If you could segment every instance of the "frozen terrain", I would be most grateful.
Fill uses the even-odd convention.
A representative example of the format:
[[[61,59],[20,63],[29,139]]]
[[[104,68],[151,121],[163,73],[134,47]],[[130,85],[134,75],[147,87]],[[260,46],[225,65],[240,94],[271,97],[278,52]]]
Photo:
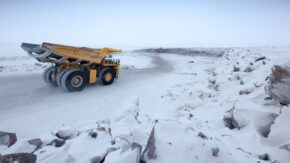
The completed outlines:
[[[38,63],[25,55],[0,55],[0,131],[16,133],[18,139],[16,143],[9,148],[4,145],[0,146],[0,155],[23,152],[36,154],[38,162],[111,162],[134,163],[141,159],[149,163],[164,162],[168,163],[191,162],[241,162],[273,162],[288,163],[290,159],[290,108],[285,105],[280,112],[280,104],[272,100],[265,100],[268,95],[264,92],[265,78],[271,73],[271,69],[274,64],[283,64],[290,60],[290,47],[264,47],[262,48],[249,48],[189,49],[149,50],[130,51],[114,56],[121,59],[122,68],[119,79],[111,86],[103,86],[95,85],[76,93],[65,93],[60,89],[47,85],[41,78],[41,73],[48,64]],[[40,145],[33,145],[27,141],[35,138],[39,138]],[[265,57],[261,60],[255,60]]]

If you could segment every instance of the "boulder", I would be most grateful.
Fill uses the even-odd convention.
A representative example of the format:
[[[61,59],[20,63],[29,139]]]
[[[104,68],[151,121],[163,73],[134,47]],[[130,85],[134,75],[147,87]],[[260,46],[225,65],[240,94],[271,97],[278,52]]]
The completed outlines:
[[[200,132],[199,132],[197,136],[203,139],[208,139],[208,138],[204,133]]]
[[[156,147],[155,132],[155,127],[153,127],[150,134],[148,139],[147,142],[147,143],[144,150],[142,154],[142,159],[145,159],[145,154],[147,154],[147,158],[150,159],[155,159],[157,156],[156,151]]]
[[[0,162],[3,163],[10,163],[14,162],[21,163],[35,163],[37,159],[37,156],[33,154],[29,153],[17,153],[13,154],[9,154],[1,156],[0,157]]]
[[[240,70],[240,68],[235,66],[234,64],[233,68],[233,72],[239,72]]]
[[[272,72],[268,78],[268,82],[265,87],[265,92],[271,97],[275,100],[279,102],[283,105],[287,105],[290,104],[290,93],[289,95],[290,89],[290,68],[289,64],[285,64],[287,65],[281,65],[283,66],[276,65],[272,68]]]
[[[211,149],[212,151],[212,156],[217,157],[220,150],[218,150],[220,149],[216,147]]]
[[[253,92],[255,90],[252,88],[245,88],[247,89],[243,89],[239,91],[239,95],[247,95]]]
[[[258,157],[260,160],[269,161],[271,160],[269,154],[265,153],[265,154],[258,155]]]
[[[60,147],[64,145],[65,143],[65,141],[63,140],[57,139],[52,140],[50,143],[49,143],[46,145],[51,146]]]
[[[10,148],[6,151],[6,154],[17,153],[32,153],[36,151],[41,148],[43,143],[42,142],[39,138],[38,139],[34,139],[26,141],[27,142],[18,143]]]
[[[9,133],[0,131],[0,145],[4,145],[9,147],[16,143],[17,139],[16,134],[14,133]]]
[[[245,72],[247,72],[248,73],[253,71],[254,70],[253,67],[249,66],[245,68],[244,71]]]
[[[257,62],[263,60],[267,59],[265,58],[267,57],[263,56],[258,58],[254,61]]]
[[[233,108],[227,111],[226,112],[226,113],[223,119],[225,126],[229,128],[230,129],[236,129],[234,128],[240,129],[241,127],[235,118],[234,115],[235,106],[233,106]]]
[[[34,145],[35,146],[35,150],[37,150],[41,148],[43,144],[42,140],[38,138],[34,139],[32,139],[27,141],[30,145]]]
[[[285,144],[278,147],[280,148],[290,152],[290,143],[289,143],[287,144]]]
[[[142,147],[141,145],[136,143],[132,143],[131,145],[125,146],[118,150],[113,151],[109,153],[108,154],[105,158],[104,163],[140,163],[141,161],[141,153]]]
[[[77,131],[73,128],[69,126],[66,126],[60,130],[56,133],[56,135],[58,138],[66,140],[67,139],[71,139],[77,137],[79,135],[78,131]]]

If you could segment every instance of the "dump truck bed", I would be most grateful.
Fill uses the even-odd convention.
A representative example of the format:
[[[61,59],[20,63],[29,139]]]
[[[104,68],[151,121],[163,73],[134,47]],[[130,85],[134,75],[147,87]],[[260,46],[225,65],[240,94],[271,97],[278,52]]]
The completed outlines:
[[[121,50],[117,49],[108,48],[96,49],[83,47],[79,47],[69,46],[57,44],[47,43],[43,43],[42,45],[26,43],[22,43],[21,47],[26,51],[27,51],[29,55],[37,59],[38,61],[43,62],[60,63],[81,64],[90,64],[94,63],[99,65],[102,61],[108,54],[116,52],[121,52]]]

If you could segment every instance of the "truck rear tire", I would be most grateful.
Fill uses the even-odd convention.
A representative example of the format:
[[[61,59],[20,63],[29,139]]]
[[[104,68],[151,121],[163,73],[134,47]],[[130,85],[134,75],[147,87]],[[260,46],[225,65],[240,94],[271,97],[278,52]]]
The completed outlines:
[[[115,78],[115,71],[111,68],[103,68],[105,69],[101,70],[98,76],[98,79],[101,84],[105,85],[109,85],[113,83]]]
[[[86,73],[80,70],[68,70],[70,71],[66,71],[61,78],[61,86],[66,92],[70,92],[79,91],[83,90],[85,86],[86,86],[88,82],[88,78]]]
[[[56,80],[58,87],[62,88],[61,84],[61,80],[64,75],[68,70],[69,72],[69,69],[66,69],[57,74],[56,79]]]
[[[43,78],[45,82],[54,86],[57,86],[57,82],[55,80],[54,81],[52,77],[53,73],[54,67],[48,67],[43,73]]]

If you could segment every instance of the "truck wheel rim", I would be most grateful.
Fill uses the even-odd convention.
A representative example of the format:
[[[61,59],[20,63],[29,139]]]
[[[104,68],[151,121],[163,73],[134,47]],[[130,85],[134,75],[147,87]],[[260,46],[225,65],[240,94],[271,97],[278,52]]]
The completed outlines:
[[[105,79],[108,83],[109,80],[110,82],[112,78],[112,74],[110,73],[106,73],[105,78]]]
[[[81,86],[83,82],[83,78],[80,76],[74,76],[71,81],[71,85],[74,87],[80,87]]]

